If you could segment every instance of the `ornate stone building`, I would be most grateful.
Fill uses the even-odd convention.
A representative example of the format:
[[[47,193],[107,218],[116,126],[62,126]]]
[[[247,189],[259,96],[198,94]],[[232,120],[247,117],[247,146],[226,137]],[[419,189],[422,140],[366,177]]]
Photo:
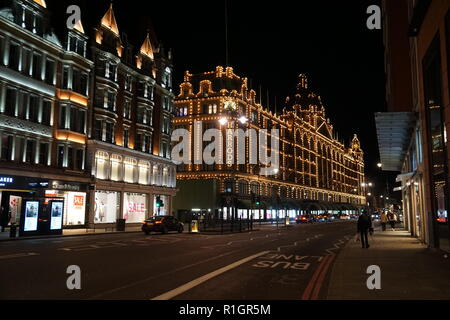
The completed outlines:
[[[81,20],[71,29],[64,28],[64,41],[52,31],[49,11],[44,0],[13,0],[0,2],[0,204],[6,208],[13,207],[20,214],[22,198],[29,197],[42,199],[63,198],[65,209],[63,225],[67,227],[80,227],[112,224],[122,217],[128,223],[141,223],[143,219],[156,213],[171,214],[171,199],[175,192],[176,167],[170,158],[170,140],[173,98],[171,79],[172,69],[171,56],[148,35],[137,51],[119,31],[112,6],[108,9],[91,36],[85,31]],[[165,206],[155,212],[157,196],[163,200]]]
[[[358,138],[354,135],[350,146],[346,146],[335,138],[334,128],[327,117],[319,96],[309,90],[307,77],[300,74],[296,92],[288,98],[281,114],[275,114],[256,102],[256,92],[248,87],[248,80],[235,75],[231,67],[224,68],[219,66],[215,71],[198,74],[185,73],[184,81],[180,86],[180,92],[175,101],[177,116],[174,120],[174,129],[183,128],[190,132],[189,151],[190,163],[178,164],[177,181],[180,192],[174,201],[174,207],[180,213],[193,210],[198,211],[213,212],[217,215],[229,216],[233,206],[240,217],[248,217],[253,208],[253,218],[272,218],[277,211],[292,217],[307,209],[312,212],[331,211],[352,211],[366,204],[362,186],[364,179],[364,166],[363,155]],[[228,163],[196,164],[194,160],[195,152],[194,140],[199,133],[194,130],[196,121],[201,121],[203,131],[209,128],[216,128],[222,130],[226,139],[225,128],[262,129],[279,129],[279,169],[270,175],[260,175],[261,166],[249,163],[253,142],[251,136],[246,137],[245,164]],[[255,206],[252,197],[260,199],[261,205]],[[230,106],[235,110],[231,115],[228,111]],[[227,142],[223,141],[220,148],[225,148]]]
[[[111,5],[96,28],[92,46],[92,59],[95,65],[92,90],[93,104],[90,115],[91,129],[89,133],[87,166],[94,178],[96,190],[90,193],[97,198],[96,206],[92,208],[91,223],[104,222],[109,211],[110,217],[108,222],[112,222],[115,216],[123,216],[130,223],[139,223],[147,217],[157,213],[162,214],[171,214],[171,199],[175,192],[176,167],[170,159],[170,141],[173,100],[171,77],[172,71],[171,52],[166,53],[163,48],[155,43],[148,34],[136,54],[125,36],[121,36]],[[160,197],[165,205],[156,212],[156,197]]]

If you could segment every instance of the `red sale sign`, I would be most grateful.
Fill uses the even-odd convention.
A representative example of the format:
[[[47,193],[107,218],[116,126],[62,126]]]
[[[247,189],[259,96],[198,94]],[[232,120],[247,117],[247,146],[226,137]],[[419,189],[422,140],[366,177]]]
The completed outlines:
[[[128,205],[128,213],[145,213],[145,204],[143,203],[137,203],[129,202]]]
[[[79,207],[80,207],[84,206],[84,196],[80,195],[75,195],[73,199],[74,199],[73,202],[74,206]]]

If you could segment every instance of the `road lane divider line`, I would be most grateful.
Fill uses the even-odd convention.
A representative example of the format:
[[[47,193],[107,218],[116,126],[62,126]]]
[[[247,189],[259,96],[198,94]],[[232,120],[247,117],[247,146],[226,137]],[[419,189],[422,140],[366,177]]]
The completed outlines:
[[[325,264],[318,278],[314,289],[312,294],[310,298],[310,300],[317,300],[319,296],[320,291],[324,282],[325,277],[330,266],[336,255],[332,254],[334,255],[330,255]]]
[[[178,273],[187,269],[221,258],[239,252],[239,249],[223,253],[218,255],[210,258],[187,265],[155,275],[153,275],[147,278],[143,279],[118,287],[108,290],[90,297],[90,299],[97,299],[102,296],[120,291],[138,285],[140,285],[146,282],[165,276],[175,273]]]
[[[0,260],[12,259],[13,258],[27,257],[41,255],[38,253],[31,252],[29,253],[24,253],[12,254],[0,256]]]
[[[303,293],[301,300],[309,300],[311,293],[312,292],[317,279],[319,277],[320,273],[329,257],[330,256],[326,256],[319,265],[317,269],[315,271]]]
[[[235,268],[252,260],[261,256],[265,255],[271,251],[264,251],[257,254],[255,254],[237,261],[233,263],[202,276],[187,283],[179,287],[157,296],[149,300],[169,300],[197,286],[215,277]]]

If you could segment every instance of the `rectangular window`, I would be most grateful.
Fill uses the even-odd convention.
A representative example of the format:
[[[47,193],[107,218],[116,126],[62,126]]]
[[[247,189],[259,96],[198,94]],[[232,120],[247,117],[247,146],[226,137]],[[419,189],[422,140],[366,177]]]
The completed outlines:
[[[21,119],[27,119],[27,114],[29,107],[29,94],[25,92],[20,92],[17,106],[17,111],[16,116]]]
[[[58,146],[58,166],[59,168],[63,168],[64,166],[64,146]]]
[[[144,118],[145,108],[143,107],[138,107],[137,118],[137,122],[140,123],[144,123]]]
[[[121,157],[116,155],[112,155],[111,158],[111,180],[115,181],[119,181],[120,179],[121,164],[122,162]]]
[[[21,67],[22,73],[28,76],[30,75],[30,66],[31,54],[31,50],[27,48],[22,48],[22,65]]]
[[[32,77],[38,80],[42,80],[42,55],[38,53],[34,52],[33,53],[33,62],[32,73]]]
[[[78,110],[77,121],[77,123],[76,132],[83,133],[85,133],[85,127],[86,111],[84,110]]]
[[[79,55],[84,56],[85,54],[85,41],[81,40],[78,40],[77,43],[77,49],[76,51]]]
[[[80,77],[80,91],[79,93],[86,96],[88,95],[88,74],[84,73],[82,73]]]
[[[100,108],[104,108],[105,106],[104,94],[104,90],[103,89],[99,89],[96,91],[95,98],[95,107]]]
[[[46,83],[50,85],[54,85],[55,67],[55,61],[52,60],[47,58],[46,61],[45,79]]]
[[[131,92],[132,90],[132,77],[129,75],[127,75],[125,81],[125,90],[126,90]]]
[[[23,138],[18,138],[16,139],[15,154],[15,160],[22,162],[25,160],[25,156],[26,140]]]
[[[4,113],[9,116],[15,116],[15,112],[17,99],[17,91],[16,89],[8,88],[6,89],[6,93],[5,108]]]
[[[72,147],[68,147],[67,150],[67,167],[72,170],[75,169],[74,166],[74,154],[73,149]]]
[[[40,102],[40,98],[37,96],[30,95],[29,100],[28,116],[28,120],[34,122],[38,122],[39,106]]]
[[[117,65],[111,64],[109,66],[109,74],[108,78],[112,80],[112,81],[116,81],[116,75],[117,69]]]
[[[43,101],[42,114],[41,122],[43,125],[50,126],[51,119],[51,115],[52,105],[51,101],[45,100]]]
[[[123,114],[124,118],[129,119],[131,118],[131,102],[129,100],[125,100]]]
[[[110,143],[114,143],[114,124],[112,122],[108,122],[107,120],[106,125],[106,142]]]
[[[68,109],[69,107],[65,105],[61,105],[60,109],[59,118],[59,128],[61,129],[65,129],[67,128],[66,123]]]
[[[13,136],[6,135],[2,135],[1,138],[2,145],[1,150],[1,159],[4,160],[11,160],[12,154],[13,140]]]
[[[135,150],[142,151],[142,134],[136,134],[135,143]]]
[[[124,147],[128,148],[129,140],[129,129],[127,128],[125,128],[123,134],[123,143]]]
[[[69,88],[69,68],[68,66],[64,66],[63,71],[63,81],[62,88],[66,90]]]
[[[108,91],[108,94],[107,99],[108,97],[107,105],[107,109],[111,111],[115,111],[115,93],[111,91]]]
[[[81,73],[78,69],[74,68],[72,70],[72,87],[73,91],[82,94],[84,94],[82,89],[81,88]]]
[[[35,141],[31,140],[27,140],[26,145],[25,162],[30,163],[34,163],[35,147]]]
[[[151,136],[149,135],[145,135],[145,149],[144,151],[148,153],[152,152],[151,151]]]
[[[76,167],[75,169],[81,171],[84,169],[84,150],[82,149],[77,149],[76,152],[76,157],[75,161]]]
[[[47,165],[48,163],[47,158],[48,160],[49,148],[49,144],[47,143],[40,143],[39,154],[39,164],[43,165]]]
[[[153,110],[151,109],[147,109],[147,124],[150,126],[154,125],[153,124]]]
[[[130,183],[134,183],[135,181],[134,173],[135,171],[136,164],[136,160],[130,159],[131,158],[126,158],[124,162],[124,181]]]
[[[95,119],[94,136],[94,137],[96,140],[103,141],[103,123],[102,121],[97,119],[96,121]]]
[[[9,58],[9,67],[14,70],[19,71],[20,57],[20,45],[13,42],[10,43]]]
[[[77,124],[78,120],[77,117],[78,113],[76,108],[72,107],[70,109],[70,130],[76,132],[78,132],[78,128]]]

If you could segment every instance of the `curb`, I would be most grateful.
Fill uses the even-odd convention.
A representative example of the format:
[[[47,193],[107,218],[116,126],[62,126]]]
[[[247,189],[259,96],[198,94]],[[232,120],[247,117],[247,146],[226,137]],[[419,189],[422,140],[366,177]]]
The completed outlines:
[[[0,242],[8,242],[24,240],[43,239],[61,238],[72,237],[88,236],[105,235],[113,234],[134,233],[140,233],[143,231],[117,231],[113,232],[91,233],[87,232],[82,234],[59,235],[34,236],[26,237],[18,237],[12,238],[0,239]]]

